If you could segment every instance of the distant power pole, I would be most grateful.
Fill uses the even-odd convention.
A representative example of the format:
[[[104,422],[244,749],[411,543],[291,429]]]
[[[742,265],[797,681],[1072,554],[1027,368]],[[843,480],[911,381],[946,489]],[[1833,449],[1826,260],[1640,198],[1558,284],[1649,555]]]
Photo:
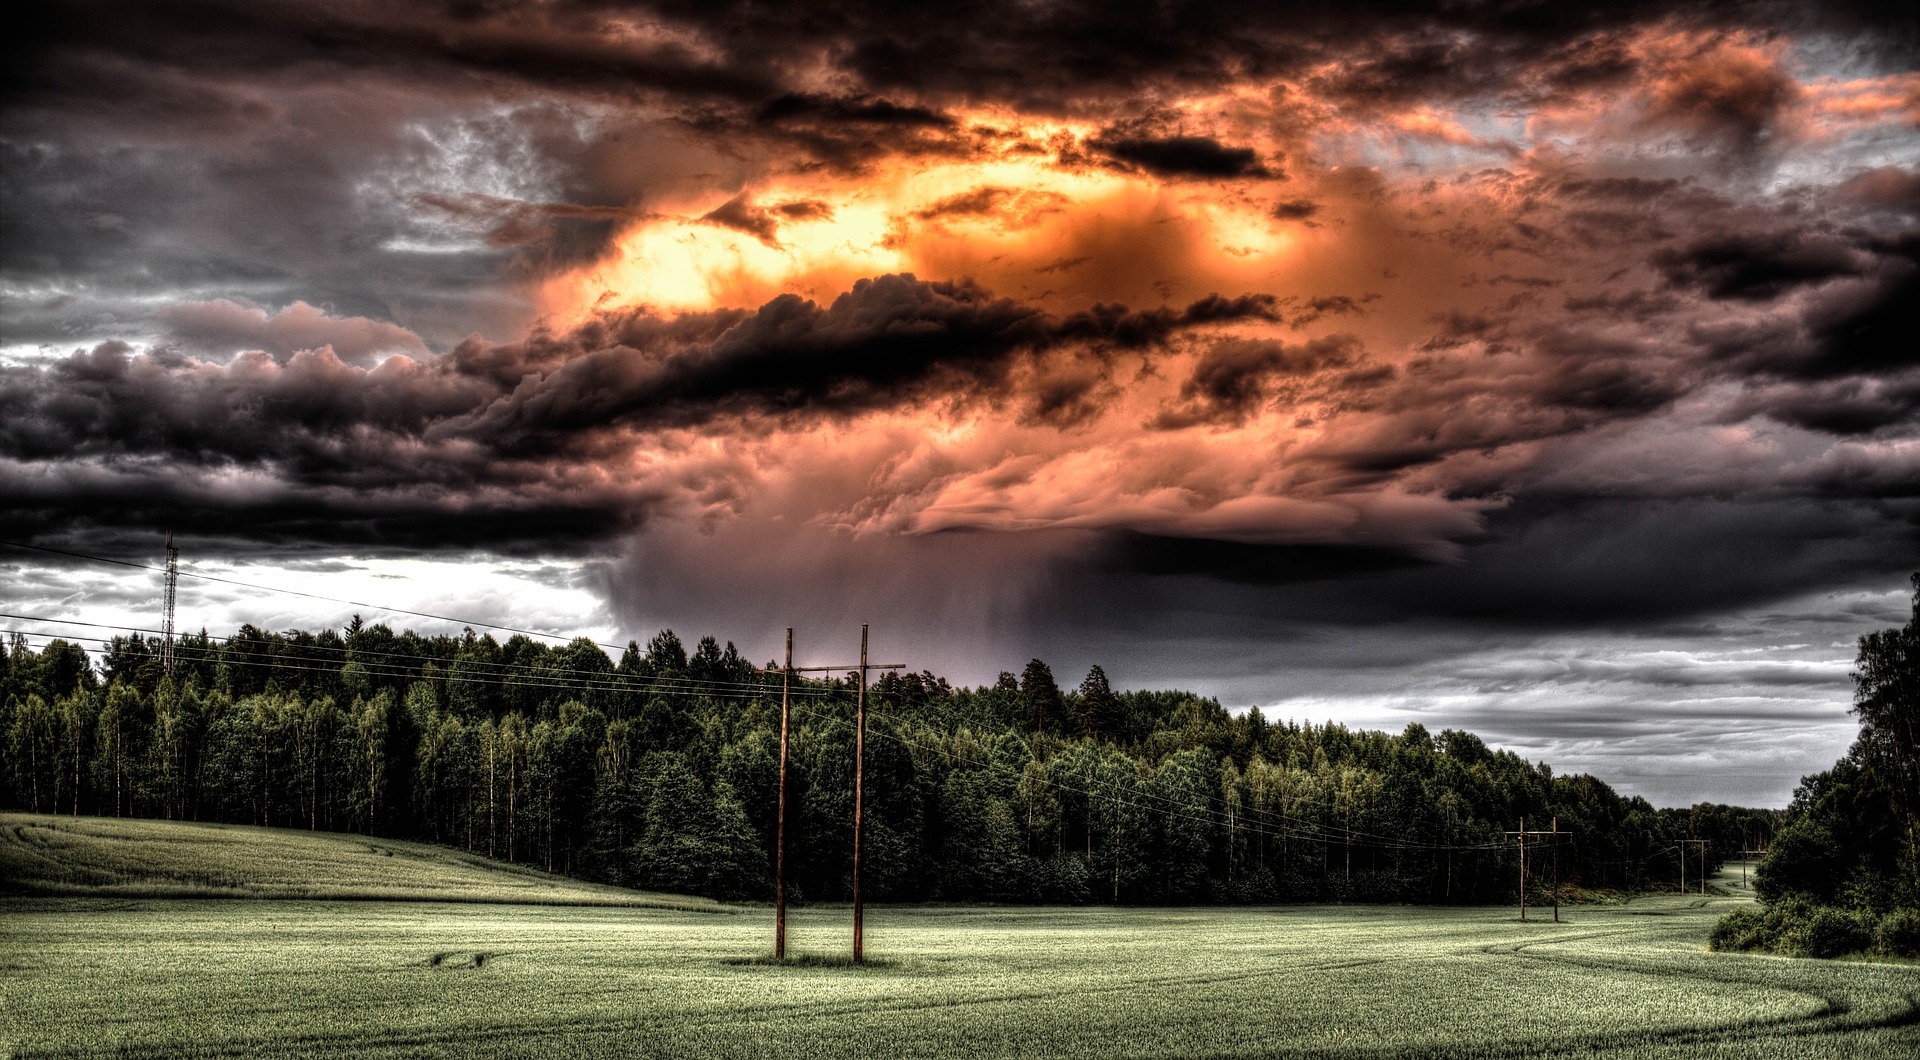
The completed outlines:
[[[857,670],[855,794],[852,886],[854,903],[853,956],[855,963],[863,963],[863,910],[860,887],[866,685],[869,670],[903,669],[907,664],[869,664],[868,659],[868,625],[863,623],[860,663],[797,667],[792,664],[792,627],[787,628],[787,653],[785,665],[778,671],[783,674],[782,731],[778,808],[776,872],[776,958],[784,957],[785,931],[784,866],[789,717],[792,679],[794,674],[804,672],[839,672]]]
[[[1756,847],[1751,837],[1751,833],[1747,833],[1745,837],[1746,848],[1739,852],[1742,859],[1742,885],[1744,890],[1747,885],[1747,867],[1748,859],[1757,856],[1763,860],[1768,852],[1765,844]]]
[[[1685,844],[1697,844],[1700,848],[1701,871],[1700,876],[1700,895],[1705,895],[1706,840],[1698,839],[1675,840],[1676,847],[1680,857],[1680,894],[1687,894],[1684,882],[1685,866]]]
[[[175,610],[177,590],[178,564],[178,551],[174,544],[172,530],[167,530],[165,552],[164,605],[164,637],[161,653],[161,662],[164,671],[170,674],[173,670],[174,654]]]
[[[1542,837],[1555,837],[1553,880],[1554,922],[1559,922],[1558,880],[1557,867],[1557,837],[1564,835],[1570,836],[1575,833],[1560,831],[1557,826],[1557,816],[1553,818],[1551,830],[1527,830],[1524,815],[1520,820],[1519,831],[1511,831],[1506,834],[1517,839],[1520,853],[1519,872],[1519,897],[1520,919],[1526,921],[1526,894],[1525,890],[1527,879],[1526,856],[1526,844],[1529,836]]]
[[[1561,833],[1557,826],[1557,815],[1551,819],[1552,825],[1551,835],[1555,837],[1552,845],[1553,855],[1553,874],[1554,919],[1556,923],[1560,922],[1559,907],[1558,847],[1559,847],[1558,837]]]

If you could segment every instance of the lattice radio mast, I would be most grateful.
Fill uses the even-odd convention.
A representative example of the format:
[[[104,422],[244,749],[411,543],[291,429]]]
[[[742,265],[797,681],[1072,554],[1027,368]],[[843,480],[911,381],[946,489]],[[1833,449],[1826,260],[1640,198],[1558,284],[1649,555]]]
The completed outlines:
[[[173,542],[173,536],[170,529],[166,537],[165,556],[164,609],[164,639],[161,651],[161,661],[164,672],[171,673],[173,668],[174,650],[175,611],[178,570],[178,551]]]

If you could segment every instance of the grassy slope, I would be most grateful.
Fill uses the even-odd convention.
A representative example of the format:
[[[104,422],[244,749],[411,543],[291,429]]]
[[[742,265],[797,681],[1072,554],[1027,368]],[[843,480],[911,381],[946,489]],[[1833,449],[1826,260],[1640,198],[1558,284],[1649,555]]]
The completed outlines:
[[[588,883],[433,845],[341,834],[212,824],[0,813],[0,893],[66,896],[400,900],[659,906],[715,910],[722,908],[704,899],[640,892]]]
[[[1617,1057],[1638,1060],[1751,1057],[1909,1057],[1920,1054],[1920,967],[1706,953],[1702,943],[1715,917],[1744,899],[1693,896],[1564,911],[1565,923],[1515,920],[1512,910],[1309,907],[1254,909],[1100,909],[876,908],[867,914],[868,945],[878,967],[751,964],[770,947],[770,916],[711,917],[671,910],[360,903],[264,903],[11,899],[0,905],[0,1042],[22,1055],[371,1055],[892,1057],[1001,1056]],[[798,909],[789,928],[792,953],[843,954],[849,925],[845,909]]]

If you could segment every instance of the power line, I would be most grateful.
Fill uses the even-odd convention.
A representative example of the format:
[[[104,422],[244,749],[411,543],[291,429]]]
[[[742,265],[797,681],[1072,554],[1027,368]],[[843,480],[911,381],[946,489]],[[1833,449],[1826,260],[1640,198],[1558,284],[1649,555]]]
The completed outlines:
[[[262,661],[230,659],[208,651],[198,655],[182,658],[186,662],[216,662],[226,665],[282,671],[323,673],[338,676],[340,672],[336,667],[305,665],[283,661]],[[453,680],[472,684],[519,688],[544,688],[573,691],[583,690],[582,685],[533,679],[466,677]],[[418,672],[411,669],[375,667],[368,670],[368,676],[384,678],[420,678]],[[746,693],[719,692],[708,694],[675,690],[662,690],[661,694],[691,696],[707,695],[711,698],[752,699],[758,696]],[[73,638],[99,641],[101,638]]]
[[[546,688],[573,691],[645,691],[660,695],[728,699],[753,699],[767,693],[762,686],[728,683],[753,691],[703,690],[696,688],[668,688],[647,686],[636,688],[596,687],[588,683],[548,679],[537,674],[480,676],[443,673],[432,676],[448,682],[519,688]],[[326,665],[307,665],[315,660],[258,660],[238,659],[186,642],[178,650],[197,654],[180,657],[183,662],[209,662],[235,666],[340,675],[340,668]],[[377,662],[366,670],[370,677],[425,680],[429,677],[417,668]],[[64,639],[110,645],[110,638],[73,636]],[[7,630],[3,632],[52,637],[44,632],[27,630]],[[830,689],[817,692],[809,690],[801,694],[825,696],[835,695]],[[370,653],[375,658],[385,657],[383,653]],[[399,658],[422,658],[417,656],[393,656]]]
[[[1010,767],[988,760],[979,762],[950,750],[924,744],[916,744],[894,732],[876,728],[876,733],[907,748],[935,754],[969,767],[996,772],[1018,781],[1018,775]],[[1200,817],[1187,812],[1185,806],[1157,793],[1136,788],[1132,794],[1162,803],[1159,807],[1132,800],[1119,800],[1121,805],[1150,814],[1156,813],[1211,826],[1215,822],[1209,817]],[[1322,843],[1348,839],[1362,833],[1279,831],[1248,825],[1246,831],[1272,838],[1290,838]],[[1047,782],[1050,788],[1094,798],[1120,797],[1110,792],[1078,787],[1050,776]],[[1504,844],[1489,843],[1477,845],[1433,845],[1433,849],[1476,850],[1500,849]],[[875,711],[876,716],[899,725],[913,720]],[[830,715],[813,708],[799,707],[799,711],[830,719]]]
[[[629,675],[548,666],[554,674],[577,674],[585,680],[584,690],[593,692],[597,683],[607,690],[643,691],[659,694],[745,699],[766,694],[764,685],[720,679],[708,681],[688,678],[659,678],[637,679]],[[1264,808],[1257,813],[1294,823],[1306,830],[1278,832],[1252,828],[1256,834],[1321,842],[1360,840],[1366,846],[1414,850],[1481,850],[1497,848],[1497,844],[1470,845],[1414,842],[1337,826],[1328,826]],[[257,584],[188,571],[188,577],[356,606],[558,640],[569,638],[519,628]],[[473,659],[453,659],[314,644],[292,644],[297,650],[363,654],[373,658],[404,659],[507,670],[512,664]],[[449,672],[437,675],[438,679],[508,687],[526,687],[580,690],[581,686],[531,673],[499,679]],[[139,569],[166,572],[168,568],[10,541],[0,541],[5,545]],[[165,633],[160,630],[40,616],[0,613],[0,617],[139,633]],[[296,665],[282,659],[264,663],[229,659],[219,660],[204,652],[195,661],[225,661],[231,664],[316,672],[337,672],[328,667]],[[915,708],[950,724],[972,720],[958,717],[953,711],[925,703]],[[390,665],[372,675],[398,678],[427,676]],[[1167,804],[1162,811],[1171,813],[1178,802],[1148,790],[1137,794]],[[834,690],[802,687],[793,691],[812,697],[836,696]],[[1093,792],[1061,786],[1067,790],[1093,798]],[[594,642],[596,646],[624,651],[620,646]],[[897,724],[912,719],[883,715]],[[228,645],[239,639],[237,634],[224,639]],[[107,638],[78,638],[104,643]],[[723,693],[722,687],[743,690]]]
[[[719,687],[738,688],[762,688],[760,683],[714,678],[673,677],[659,676],[639,677],[617,671],[595,671],[554,665],[549,661],[543,661],[540,668],[553,673],[580,675],[590,686],[596,682],[621,685],[625,690],[662,691],[674,686],[689,688]],[[463,680],[467,677],[449,669],[457,665],[511,672],[517,664],[468,658],[410,654],[359,647],[294,642],[283,638],[281,642],[297,652],[330,652],[348,656],[346,662],[358,661],[357,656],[403,659],[446,665],[450,668],[437,677],[447,680]],[[141,627],[0,612],[0,618],[34,622],[44,622],[133,633],[158,634],[162,631]],[[223,638],[206,637],[209,643],[251,643],[236,633]],[[72,637],[70,639],[112,644],[112,639]],[[54,636],[40,631],[19,631],[41,636]],[[819,694],[808,688],[801,691],[803,695]]]
[[[406,615],[487,628],[570,643],[574,638],[479,621],[333,597],[187,571],[181,573],[197,579],[291,595]],[[169,569],[131,561],[92,555],[19,542],[0,540],[0,545],[39,551],[91,561],[119,565],[139,569],[165,572]],[[1344,837],[1372,840],[1368,845],[1408,849],[1471,849],[1445,844],[1420,844],[1348,829],[1341,832]],[[0,615],[4,617],[36,621],[70,622],[66,620],[30,616]],[[590,642],[601,648],[624,652],[625,646],[596,642]],[[71,622],[72,624],[131,630],[136,627],[107,626],[103,624]],[[1313,827],[1322,827],[1282,813],[1277,815]],[[509,665],[486,663],[480,660],[464,660],[475,665]],[[741,682],[707,682],[741,687]],[[952,719],[953,713],[935,710],[945,718]],[[695,684],[691,679],[677,679],[686,684]],[[311,647],[327,650],[338,650],[316,645]],[[589,671],[575,671],[580,673],[598,677]],[[932,704],[922,704],[924,709]]]
[[[1215,823],[1211,818],[1193,815],[1180,803],[1165,795],[1137,788],[1125,799],[1115,790],[1083,788],[1050,776],[1049,788],[1093,799],[1114,799],[1117,806],[1152,815],[1157,814],[1211,827]],[[1300,820],[1307,830],[1265,828],[1251,823],[1244,827],[1249,833],[1273,838],[1325,843],[1372,839],[1383,841],[1367,844],[1470,851],[1495,849],[1496,845],[1414,844],[1347,830],[1328,830],[1324,827]],[[184,662],[224,662],[228,665],[278,670],[338,674],[337,667],[307,664],[312,660],[250,660],[225,657],[190,640],[178,646]],[[933,754],[963,766],[996,772],[1017,781],[1016,772],[990,759],[982,760],[925,742],[916,742],[884,728],[872,731],[908,749]],[[442,679],[501,687],[543,688],[572,691],[594,691],[592,684],[534,676],[516,677],[444,674]],[[649,689],[664,695],[721,699],[756,699],[772,692],[769,686],[753,686],[753,692],[701,691],[694,689]],[[376,662],[368,676],[394,678],[420,678],[415,668]],[[897,727],[914,726],[918,719],[875,710],[875,716]],[[843,694],[831,689],[811,688],[792,690],[815,699],[833,698]],[[827,721],[845,721],[839,715],[815,708],[796,707],[800,712]],[[94,643],[111,644],[109,637],[72,637]],[[73,623],[108,629],[134,629],[102,623]],[[26,634],[50,636],[41,631],[7,630]],[[387,657],[386,653],[372,652],[373,658]],[[939,734],[920,723],[922,731]],[[419,659],[424,657],[405,655],[398,658]]]
[[[1344,827],[1329,835],[1343,842],[1355,840],[1368,840],[1362,845],[1393,849],[1436,850],[1500,849],[1503,843],[1490,843],[1477,847],[1464,847],[1453,844],[1438,844],[1409,841]],[[951,708],[939,708],[930,702],[916,706],[914,710],[930,713],[952,724],[972,720],[958,716]],[[1283,811],[1261,810],[1263,815],[1291,821],[1302,827],[1324,831],[1328,826],[1287,814]],[[1173,803],[1172,798],[1152,792],[1144,792],[1145,796]],[[1331,841],[1328,837],[1317,841]]]
[[[755,698],[768,690],[761,683],[685,678],[636,678],[629,675],[547,666],[551,673],[579,675],[587,692],[598,689],[737,699]],[[1500,844],[1466,845],[1412,841],[1340,826],[1330,826],[1271,809],[1261,809],[1260,815],[1295,823],[1302,831],[1264,833],[1272,836],[1320,842],[1360,843],[1364,846],[1388,849],[1436,851],[1496,849]],[[467,659],[453,659],[316,644],[289,644],[299,650],[366,655],[370,657],[489,667],[496,671],[507,670],[514,664]],[[579,690],[581,686],[546,678],[535,671],[498,680],[448,670],[434,676],[442,680],[498,686]],[[0,618],[48,622],[128,632],[160,632],[140,627],[0,612]],[[311,672],[337,672],[328,667],[297,665],[283,658],[263,663],[226,659],[229,664],[272,667]],[[952,725],[970,720],[930,702],[913,708]],[[374,672],[372,676],[425,679],[426,675],[388,665],[388,669]],[[801,685],[793,693],[816,698],[836,696],[835,690]],[[1175,807],[1183,805],[1170,797],[1145,790],[1139,796]],[[840,672],[848,667],[840,666],[795,668]],[[895,715],[881,715],[896,723],[921,720]],[[193,661],[221,661],[210,654],[202,654]],[[223,639],[228,646],[240,640],[238,633]],[[718,689],[753,690],[747,694],[723,692]],[[105,638],[74,638],[109,643]]]

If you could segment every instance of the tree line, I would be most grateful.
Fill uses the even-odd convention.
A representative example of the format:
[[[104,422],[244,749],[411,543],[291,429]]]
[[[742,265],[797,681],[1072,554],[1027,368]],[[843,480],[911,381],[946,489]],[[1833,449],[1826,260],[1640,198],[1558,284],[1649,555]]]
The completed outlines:
[[[201,633],[175,639],[172,671],[162,669],[160,640],[135,634],[104,641],[97,664],[77,643],[53,639],[36,650],[17,633],[0,657],[0,806],[29,811],[229,822],[414,837],[602,882],[744,900],[770,895],[778,778],[780,684],[709,635],[691,650],[669,629],[612,657],[587,638],[553,647],[523,635],[422,635],[355,618],[344,630],[268,632],[249,625],[220,640]],[[1399,734],[1266,719],[1184,691],[1115,691],[1098,665],[1069,689],[1038,659],[984,687],[956,687],[933,673],[888,673],[869,688],[862,893],[876,900],[1159,903],[1305,901],[1487,903],[1517,896],[1517,853],[1505,836],[1524,816],[1536,829],[1554,818],[1574,836],[1553,849],[1531,844],[1529,866],[1555,865],[1563,884],[1623,891],[1675,886],[1681,875],[1676,838],[1705,838],[1709,871],[1775,827],[1775,813],[1704,803],[1688,809],[1657,808],[1587,775],[1564,776],[1460,731],[1409,726]],[[853,677],[796,682],[789,773],[789,894],[801,901],[849,897],[854,760]]]

